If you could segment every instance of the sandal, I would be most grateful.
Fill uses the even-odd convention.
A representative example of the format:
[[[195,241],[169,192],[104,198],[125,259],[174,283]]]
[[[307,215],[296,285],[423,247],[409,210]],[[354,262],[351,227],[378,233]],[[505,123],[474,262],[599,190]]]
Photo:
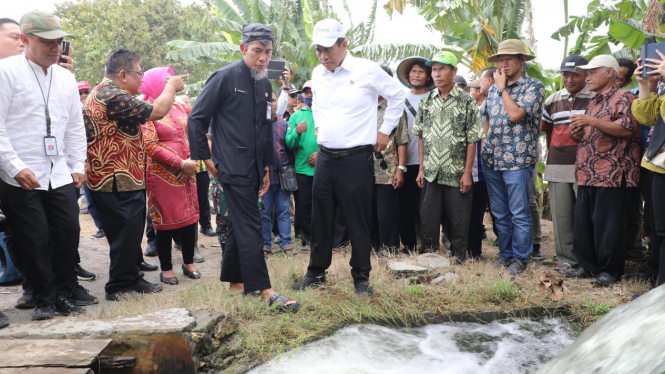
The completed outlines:
[[[572,266],[568,263],[562,263],[564,264],[557,265],[555,268],[555,270],[563,274],[564,272],[572,269]]]
[[[289,246],[284,248],[283,249],[284,253],[291,256],[296,255],[299,253],[298,250],[293,249],[293,248]]]
[[[264,257],[267,259],[270,254],[272,253],[270,248],[264,247],[263,248]]]
[[[278,304],[274,307],[281,312],[296,312],[300,308],[300,304],[296,302],[295,304],[290,305],[286,305],[289,301],[293,301],[287,297],[282,295],[278,292],[275,292],[270,298],[268,302],[269,307],[272,307],[275,302]]]

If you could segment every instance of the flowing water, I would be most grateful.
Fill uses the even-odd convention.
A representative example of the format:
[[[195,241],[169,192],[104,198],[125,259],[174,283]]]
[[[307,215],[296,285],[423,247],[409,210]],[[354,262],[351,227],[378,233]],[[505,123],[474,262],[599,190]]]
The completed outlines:
[[[483,325],[470,323],[446,323],[410,329],[363,325],[351,326],[340,330],[334,336],[313,342],[293,351],[285,353],[254,369],[250,373],[290,374],[307,373],[325,374],[350,373],[358,374],[391,373],[499,374],[532,373],[545,363],[557,355],[574,342],[569,326],[557,319],[537,320],[505,320]]]

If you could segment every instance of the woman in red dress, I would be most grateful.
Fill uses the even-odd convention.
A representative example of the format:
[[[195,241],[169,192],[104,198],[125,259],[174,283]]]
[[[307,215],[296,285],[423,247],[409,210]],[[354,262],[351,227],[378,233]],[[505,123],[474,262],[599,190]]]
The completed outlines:
[[[182,271],[185,276],[194,279],[200,279],[200,274],[195,267],[193,259],[199,212],[195,174],[196,170],[196,162],[189,159],[190,152],[186,126],[187,116],[184,106],[176,102],[166,116],[159,120],[147,122],[144,126],[145,149],[148,156],[146,173],[148,209],[156,232],[156,246],[162,271],[159,279],[164,283],[174,285],[179,283],[173,271],[171,260],[171,245],[174,234],[180,231],[183,262]],[[144,75],[140,90],[145,95],[144,100],[154,101],[162,92],[168,79],[175,74],[170,67],[149,69]]]

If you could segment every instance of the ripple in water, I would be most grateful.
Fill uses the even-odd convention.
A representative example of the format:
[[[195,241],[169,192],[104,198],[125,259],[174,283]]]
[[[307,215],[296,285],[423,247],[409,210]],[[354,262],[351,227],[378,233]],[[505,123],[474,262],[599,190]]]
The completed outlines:
[[[543,364],[557,355],[575,341],[568,326],[556,319],[545,319],[540,321],[526,320],[506,320],[484,325],[469,323],[431,325],[419,328],[407,329],[390,328],[372,325],[360,325],[347,327],[338,331],[334,336],[308,344],[296,350],[285,353],[249,372],[254,374],[305,373],[329,374],[348,373],[360,374],[387,373],[399,373],[492,374],[533,373]]]

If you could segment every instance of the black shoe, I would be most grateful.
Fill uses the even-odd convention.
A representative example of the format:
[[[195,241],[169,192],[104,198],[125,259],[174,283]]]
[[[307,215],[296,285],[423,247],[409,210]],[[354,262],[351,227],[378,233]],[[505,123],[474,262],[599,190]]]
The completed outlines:
[[[184,265],[182,265],[182,268],[183,274],[191,279],[200,279],[201,277],[201,276],[200,272],[196,271],[192,272],[188,271]]]
[[[145,262],[141,262],[138,266],[139,270],[142,271],[146,272],[147,271],[157,271],[159,266],[150,264],[144,261]]]
[[[80,306],[85,306],[99,303],[99,299],[95,296],[89,294],[89,290],[88,290],[77,284],[72,290],[68,297],[75,305]]]
[[[139,295],[140,294],[136,291],[132,289],[124,289],[111,294],[107,293],[106,292],[105,299],[109,301],[119,301],[124,298],[126,297],[130,297],[135,295]]]
[[[156,257],[158,254],[157,250],[154,244],[155,243],[150,243],[144,252],[144,256],[151,257]]]
[[[484,240],[488,238],[486,237],[488,237],[486,232],[484,230],[481,235],[481,239]]]
[[[1,329],[9,325],[10,323],[8,316],[1,312],[0,313],[0,329]]]
[[[36,308],[31,317],[31,320],[36,321],[46,320],[53,319],[55,314],[55,310],[53,306],[51,305],[46,305],[48,306],[40,307]]]
[[[533,244],[533,250],[531,254],[529,255],[532,260],[536,261],[540,261],[544,260],[544,256],[541,251],[541,245],[539,244]]]
[[[613,284],[618,282],[619,280],[608,273],[604,272],[601,272],[596,278],[592,279],[591,279],[590,283],[595,286],[603,287],[607,287],[613,285]]]
[[[499,245],[499,239],[497,238],[493,241],[492,246],[498,247]]]
[[[210,227],[204,228],[202,226],[199,232],[199,233],[203,234],[209,237],[213,237],[217,236],[216,232]]]
[[[76,264],[74,270],[75,273],[78,279],[78,280],[85,281],[94,281],[96,278],[96,274],[90,272],[82,268],[80,264]]]
[[[648,283],[653,286],[656,285],[657,277],[652,273],[645,273],[641,274],[633,274],[629,276],[626,277],[626,280],[636,282],[641,282]]]
[[[98,230],[98,232],[92,235],[91,234],[91,238],[96,239],[100,239],[105,238],[105,234],[104,230]]]
[[[506,269],[506,272],[512,276],[515,276],[520,274],[524,272],[528,264],[516,258],[513,258],[510,263]]]
[[[565,271],[564,274],[566,277],[575,278],[585,279],[588,278],[592,278],[592,274],[585,270],[583,267],[579,266],[578,268],[573,270]]]
[[[164,277],[162,272],[159,277],[161,282],[170,285],[177,285],[179,282],[177,278],[176,277],[168,278]]]
[[[139,271],[137,275],[139,276],[137,277],[144,278],[144,274],[145,276],[144,272],[140,271]]]
[[[159,292],[163,290],[163,286],[159,284],[154,283],[150,283],[143,279],[144,278],[139,278],[135,283],[135,284],[128,288],[137,292],[146,294]]]
[[[325,273],[319,276],[315,277],[306,276],[299,282],[291,286],[292,289],[298,291],[304,290],[306,288],[314,288],[319,287],[325,283],[326,283],[326,278]]]
[[[84,309],[78,306],[71,300],[67,296],[61,295],[56,297],[55,305],[55,309],[56,313],[64,316],[68,316],[72,313],[79,313],[84,312]]]
[[[23,296],[20,297],[16,302],[15,307],[19,309],[29,309],[37,307],[34,299],[32,287],[29,287],[23,291]]]
[[[354,284],[354,285],[356,289],[356,294],[361,297],[374,295],[373,294],[374,292],[372,287],[369,282],[362,282]]]
[[[503,268],[507,267],[510,263],[510,260],[504,260],[500,258],[490,264],[494,267],[497,268]]]

